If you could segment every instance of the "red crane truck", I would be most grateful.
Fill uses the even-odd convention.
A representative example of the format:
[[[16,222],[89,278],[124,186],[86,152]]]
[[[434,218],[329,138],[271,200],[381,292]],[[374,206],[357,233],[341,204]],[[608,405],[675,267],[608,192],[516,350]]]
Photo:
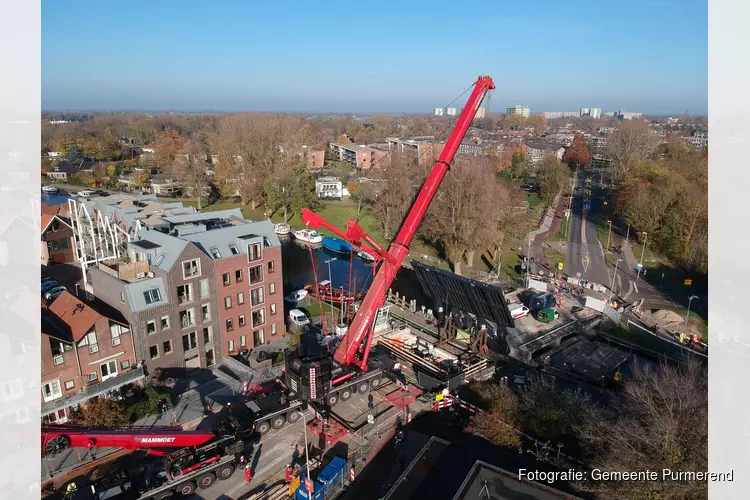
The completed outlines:
[[[348,400],[353,393],[366,393],[382,384],[384,377],[393,378],[393,360],[384,356],[370,357],[373,324],[386,299],[386,294],[409,251],[409,246],[455,155],[481,103],[488,91],[496,88],[490,76],[480,76],[474,84],[472,92],[438,158],[431,170],[396,237],[387,250],[382,247],[356,222],[349,220],[346,231],[342,231],[308,209],[303,209],[301,214],[302,222],[315,229],[324,227],[377,260],[380,266],[370,287],[338,347],[332,357],[328,352],[311,355],[304,353],[301,346],[287,350],[285,372],[286,384],[295,395],[314,404],[321,402],[324,406],[323,414],[340,400]]]

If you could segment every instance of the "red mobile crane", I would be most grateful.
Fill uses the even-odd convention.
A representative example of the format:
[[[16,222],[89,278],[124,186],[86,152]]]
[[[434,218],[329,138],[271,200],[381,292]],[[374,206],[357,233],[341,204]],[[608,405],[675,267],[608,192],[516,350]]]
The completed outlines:
[[[496,89],[490,76],[479,76],[471,94],[440,154],[418,195],[398,234],[386,251],[356,222],[349,220],[345,231],[340,230],[309,209],[302,209],[301,219],[305,224],[314,228],[324,227],[380,261],[380,267],[361,305],[354,316],[348,330],[332,358],[326,353],[305,357],[301,345],[287,351],[285,373],[289,389],[308,401],[315,402],[322,400],[327,407],[333,406],[340,400],[348,400],[353,392],[364,393],[379,386],[383,374],[388,376],[392,367],[380,360],[368,364],[372,339],[371,330],[377,314],[385,302],[385,296],[404,260],[409,255],[409,246],[455,155],[481,103],[488,91]]]

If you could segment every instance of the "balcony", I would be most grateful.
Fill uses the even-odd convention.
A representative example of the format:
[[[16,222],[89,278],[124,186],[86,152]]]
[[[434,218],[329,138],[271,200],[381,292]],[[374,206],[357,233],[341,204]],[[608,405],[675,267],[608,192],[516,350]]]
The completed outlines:
[[[143,367],[136,367],[127,372],[99,383],[86,386],[80,391],[70,396],[59,398],[41,405],[41,416],[43,417],[61,409],[82,403],[91,398],[105,394],[124,385],[143,379],[145,375]]]

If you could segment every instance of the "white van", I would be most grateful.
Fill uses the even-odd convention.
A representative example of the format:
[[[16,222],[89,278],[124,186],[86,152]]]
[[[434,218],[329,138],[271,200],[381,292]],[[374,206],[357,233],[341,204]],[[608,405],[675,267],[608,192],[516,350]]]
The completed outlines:
[[[310,325],[310,320],[305,314],[305,313],[298,309],[292,309],[289,313],[290,326],[298,328],[302,328]]]
[[[530,313],[529,308],[523,305],[518,305],[511,309],[510,308],[510,313],[513,319],[518,319],[526,316]]]

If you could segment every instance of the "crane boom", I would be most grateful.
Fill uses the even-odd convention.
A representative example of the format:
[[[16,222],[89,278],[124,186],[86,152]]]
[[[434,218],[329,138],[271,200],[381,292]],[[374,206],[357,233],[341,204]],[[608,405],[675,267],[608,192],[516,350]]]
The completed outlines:
[[[365,337],[369,332],[378,311],[385,302],[385,296],[404,260],[409,255],[409,246],[454,157],[482,101],[489,90],[496,89],[493,80],[488,76],[479,76],[468,100],[430,173],[426,179],[399,232],[387,251],[388,256],[384,259],[345,336],[334,355],[334,360],[343,365],[355,365],[367,372],[367,364],[372,336],[367,335],[366,344],[358,359],[357,355]],[[303,222],[316,228],[318,225],[331,226],[307,208],[301,213]]]
[[[217,436],[212,430],[201,430],[187,431],[179,427],[157,427],[93,428],[66,426],[43,426],[42,431],[42,447],[50,451],[72,447],[92,448],[97,447],[117,447],[131,450],[148,449],[152,454],[163,455],[163,452],[151,451],[156,448],[169,448],[191,446],[199,446],[206,443]]]

